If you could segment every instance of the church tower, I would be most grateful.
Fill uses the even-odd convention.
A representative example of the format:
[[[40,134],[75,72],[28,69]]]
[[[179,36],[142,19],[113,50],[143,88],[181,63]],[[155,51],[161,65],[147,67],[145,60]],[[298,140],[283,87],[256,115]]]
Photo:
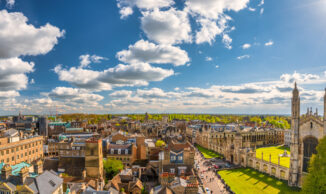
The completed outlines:
[[[291,121],[291,127],[292,137],[290,146],[291,154],[290,161],[289,178],[288,182],[289,186],[298,186],[299,184],[299,133],[300,113],[300,101],[299,92],[297,88],[297,84],[295,82],[295,86],[293,90],[292,97],[292,103],[291,107],[292,111],[291,116],[292,114]]]

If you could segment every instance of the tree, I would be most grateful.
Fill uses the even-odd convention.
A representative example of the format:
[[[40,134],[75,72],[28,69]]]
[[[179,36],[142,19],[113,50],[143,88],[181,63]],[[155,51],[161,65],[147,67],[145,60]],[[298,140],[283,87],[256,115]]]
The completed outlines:
[[[162,140],[157,140],[155,144],[157,148],[158,147],[161,147],[166,145],[164,141]]]
[[[317,150],[317,154],[312,155],[310,162],[308,171],[309,171],[308,175],[304,178],[303,187],[302,189],[303,193],[312,193],[321,194],[326,193],[326,136],[320,140],[316,149]]]
[[[123,163],[119,160],[111,159],[106,159],[108,160],[103,160],[103,167],[106,173],[106,179],[110,180],[122,170],[124,166],[123,167]]]

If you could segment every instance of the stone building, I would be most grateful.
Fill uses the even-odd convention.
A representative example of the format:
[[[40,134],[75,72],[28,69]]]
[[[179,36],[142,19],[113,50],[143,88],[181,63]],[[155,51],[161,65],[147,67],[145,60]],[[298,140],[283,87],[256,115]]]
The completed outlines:
[[[15,139],[12,142],[13,138],[10,136],[6,137],[4,137],[0,138],[0,162],[6,163],[7,164],[14,165],[22,162],[26,162],[31,163],[42,158],[43,158],[43,137],[41,136],[34,136],[22,138],[18,136],[15,136],[19,139]]]
[[[291,149],[290,168],[288,184],[291,186],[296,186],[301,187],[302,183],[302,178],[307,174],[309,162],[311,155],[316,153],[316,146],[318,145],[318,141],[326,135],[326,91],[325,89],[324,102],[324,114],[323,118],[318,115],[318,109],[313,115],[312,108],[308,109],[305,115],[300,116],[300,100],[299,93],[296,83],[292,95],[292,119],[291,123],[292,137],[290,148]]]

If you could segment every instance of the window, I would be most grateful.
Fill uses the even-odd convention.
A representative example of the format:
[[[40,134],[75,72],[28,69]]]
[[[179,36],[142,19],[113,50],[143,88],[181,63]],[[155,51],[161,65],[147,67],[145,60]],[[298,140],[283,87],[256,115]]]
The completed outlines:
[[[114,154],[114,149],[111,149],[111,154]]]
[[[17,155],[17,159],[19,159],[19,155]]]
[[[175,161],[176,160],[176,156],[171,156],[171,161]]]
[[[6,154],[9,154],[9,150],[6,150]]]
[[[7,162],[9,162],[9,158],[7,158]]]
[[[118,149],[118,154],[121,154],[121,149]]]
[[[183,158],[182,156],[178,156],[178,159],[179,161],[184,159]]]
[[[25,152],[25,156],[27,156],[27,152]]]
[[[125,149],[125,154],[128,155],[128,149]]]
[[[175,169],[174,168],[170,168],[170,173],[175,173]]]
[[[16,160],[15,159],[14,155],[12,158],[12,161]]]
[[[19,151],[19,147],[18,148],[17,146],[16,151]]]

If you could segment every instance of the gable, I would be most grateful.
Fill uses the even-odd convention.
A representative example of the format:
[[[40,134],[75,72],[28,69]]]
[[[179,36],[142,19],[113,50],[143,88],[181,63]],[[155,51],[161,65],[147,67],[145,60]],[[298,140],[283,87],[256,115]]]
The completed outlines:
[[[309,136],[316,137],[314,138],[321,139],[324,135],[324,129],[322,121],[321,121],[317,118],[313,117],[309,117],[301,120],[300,123],[299,132],[301,141],[304,137]]]

